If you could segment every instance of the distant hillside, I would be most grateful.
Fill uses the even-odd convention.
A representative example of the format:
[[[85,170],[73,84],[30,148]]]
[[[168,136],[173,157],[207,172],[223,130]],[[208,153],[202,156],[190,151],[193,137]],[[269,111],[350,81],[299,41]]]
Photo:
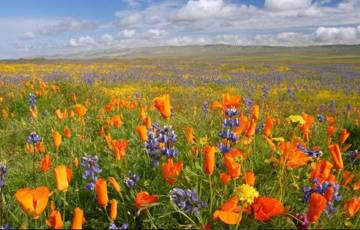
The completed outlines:
[[[360,56],[360,45],[345,45],[323,46],[297,47],[281,47],[259,46],[241,46],[219,45],[206,45],[202,46],[171,46],[151,47],[135,48],[115,49],[68,54],[70,55],[56,55],[48,58],[80,59],[120,58],[143,58],[156,57],[163,58],[165,57],[170,58],[193,57],[205,58],[230,56],[246,56],[250,55],[252,56],[267,55],[308,55],[315,56],[322,55],[320,56],[329,55],[339,55]]]

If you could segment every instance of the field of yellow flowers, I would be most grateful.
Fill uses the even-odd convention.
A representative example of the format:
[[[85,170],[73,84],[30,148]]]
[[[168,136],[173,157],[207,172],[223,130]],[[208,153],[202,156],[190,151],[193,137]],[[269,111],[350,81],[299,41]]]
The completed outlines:
[[[288,65],[249,63],[240,65],[236,62],[215,62],[160,60],[155,61],[131,60],[102,62],[75,62],[59,61],[32,63],[0,63],[0,229],[45,229],[77,229],[86,228],[105,229],[239,229],[275,228],[298,229],[321,228],[360,228],[360,152],[360,67],[355,64],[292,64]]]

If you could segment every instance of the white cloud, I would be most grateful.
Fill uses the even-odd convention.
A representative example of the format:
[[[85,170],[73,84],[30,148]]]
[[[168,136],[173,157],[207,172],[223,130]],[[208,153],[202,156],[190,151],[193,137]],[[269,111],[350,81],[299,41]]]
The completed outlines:
[[[23,40],[30,40],[35,38],[35,33],[33,32],[25,32],[21,37],[20,35],[20,39]]]
[[[38,33],[42,34],[43,35],[52,35],[59,34],[67,32],[80,32],[91,31],[97,29],[99,25],[96,23],[91,21],[83,20],[77,20],[69,18],[67,18],[49,26],[47,26],[41,29]]]
[[[340,28],[334,27],[320,27],[316,30],[315,35],[316,33],[316,39],[317,39],[322,42],[338,43],[345,42],[359,42],[360,36],[360,34],[357,27],[338,27]]]
[[[153,37],[162,37],[166,35],[166,31],[164,30],[153,29],[149,29],[148,32],[149,35]]]
[[[299,10],[309,8],[311,5],[311,0],[265,0],[265,8],[271,11],[280,11],[295,10]]]
[[[95,39],[89,36],[82,36],[77,39],[75,38],[71,38],[69,41],[69,45],[73,47],[87,47],[96,45],[96,43]]]
[[[110,45],[114,40],[113,36],[112,36],[109,34],[106,34],[102,35],[101,39],[100,39],[102,43],[105,43],[106,45]]]
[[[131,38],[132,37],[136,34],[136,31],[134,30],[130,30],[126,29],[122,31],[121,35],[127,38]]]

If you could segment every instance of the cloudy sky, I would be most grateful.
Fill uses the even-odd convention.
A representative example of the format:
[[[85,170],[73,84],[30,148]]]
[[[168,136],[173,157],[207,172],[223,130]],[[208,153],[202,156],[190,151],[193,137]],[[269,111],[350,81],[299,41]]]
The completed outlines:
[[[312,45],[335,44],[360,44],[360,0],[102,0],[61,0],[57,1],[43,0],[0,0],[0,58],[12,58],[58,54],[86,51],[135,47],[170,45],[176,46],[187,45],[216,44],[247,45],[299,46]]]

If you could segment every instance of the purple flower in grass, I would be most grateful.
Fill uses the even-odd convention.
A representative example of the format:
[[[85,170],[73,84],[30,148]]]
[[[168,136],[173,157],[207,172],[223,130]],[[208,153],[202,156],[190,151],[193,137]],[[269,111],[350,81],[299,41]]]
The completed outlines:
[[[98,157],[96,156],[86,156],[82,157],[81,165],[84,170],[83,174],[83,178],[86,180],[91,179],[90,182],[84,187],[88,190],[94,190],[95,184],[97,180],[97,175],[102,171],[97,162],[98,161]]]
[[[199,214],[200,209],[203,208],[207,207],[207,203],[199,200],[197,193],[195,189],[189,189],[173,188],[170,192],[170,199],[172,202],[176,204],[176,206],[182,210],[186,213],[194,214],[194,215],[198,216]]]

